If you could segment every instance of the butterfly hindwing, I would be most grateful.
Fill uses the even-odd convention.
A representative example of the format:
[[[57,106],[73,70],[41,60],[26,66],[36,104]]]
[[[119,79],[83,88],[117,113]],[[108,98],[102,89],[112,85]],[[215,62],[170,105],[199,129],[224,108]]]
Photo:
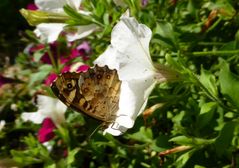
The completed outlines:
[[[86,72],[77,73],[73,73],[69,72],[61,74],[53,83],[51,87],[54,93],[63,103],[77,111],[80,111],[94,118],[105,122],[109,122],[113,120],[115,116],[118,109],[118,105],[120,89],[121,82],[120,81],[116,70],[111,70],[106,66],[102,67],[96,66],[90,69]]]

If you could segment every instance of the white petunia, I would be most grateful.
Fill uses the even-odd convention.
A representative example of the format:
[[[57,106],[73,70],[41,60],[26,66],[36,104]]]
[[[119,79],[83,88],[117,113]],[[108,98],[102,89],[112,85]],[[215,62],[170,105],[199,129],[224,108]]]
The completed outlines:
[[[98,64],[100,66],[108,65],[109,69],[116,69],[118,73],[119,78],[122,82],[121,86],[119,104],[119,109],[117,112],[115,121],[103,132],[105,133],[109,133],[115,136],[121,135],[123,133],[128,129],[133,127],[135,120],[138,115],[142,113],[146,105],[148,98],[156,83],[160,81],[165,81],[166,79],[153,65],[149,52],[149,43],[151,38],[152,32],[147,26],[143,24],[139,24],[135,18],[129,17],[129,13],[127,11],[121,18],[112,31],[111,38],[111,44],[102,55],[101,55],[95,60],[94,64]]]
[[[41,41],[50,43],[56,40],[61,32],[66,32],[66,36],[68,41],[73,41],[87,36],[96,30],[97,26],[94,24],[85,25],[79,26],[75,26],[75,27],[74,31],[70,30],[67,28],[67,24],[63,23],[39,23],[41,24],[37,25],[35,30],[34,31],[37,36],[40,37]],[[79,10],[81,2],[81,0],[35,0],[35,3],[41,12],[42,11],[57,13],[65,15],[63,8],[65,5],[69,5],[80,13],[86,15],[90,14],[89,13],[84,11]]]
[[[32,121],[33,123],[40,124],[46,118],[51,118],[53,122],[57,125],[65,121],[65,117],[64,115],[67,108],[67,106],[63,104],[60,100],[47,96],[42,95],[38,95],[37,98],[37,104],[38,110],[35,112],[26,112],[22,113],[21,118],[25,121]]]
[[[0,130],[1,132],[4,127],[6,123],[5,120],[0,120]]]

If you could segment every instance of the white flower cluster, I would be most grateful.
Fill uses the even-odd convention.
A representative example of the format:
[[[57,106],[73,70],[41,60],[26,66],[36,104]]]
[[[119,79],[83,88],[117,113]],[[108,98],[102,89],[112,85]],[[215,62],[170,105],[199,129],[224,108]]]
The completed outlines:
[[[75,26],[74,30],[72,32],[72,28],[71,30],[67,29],[67,24],[63,23],[42,23],[38,25],[37,24],[35,31],[34,31],[37,36],[40,37],[41,41],[50,43],[55,41],[58,37],[61,32],[66,32],[66,36],[68,40],[68,41],[72,41],[83,38],[87,36],[97,29],[97,26],[94,24]],[[87,15],[89,14],[89,12],[85,12],[81,10],[79,10],[81,2],[81,0],[57,0],[57,4],[55,0],[35,0],[35,3],[37,7],[38,7],[40,11],[52,12],[62,14],[64,15],[65,13],[63,9],[64,5],[68,5],[74,9],[78,12],[82,14]]]

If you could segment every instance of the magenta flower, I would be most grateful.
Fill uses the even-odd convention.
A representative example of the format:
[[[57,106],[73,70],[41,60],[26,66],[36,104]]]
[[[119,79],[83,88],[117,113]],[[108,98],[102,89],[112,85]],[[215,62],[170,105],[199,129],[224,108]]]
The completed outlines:
[[[57,47],[59,47],[59,44],[57,42],[53,42],[55,43],[52,43],[48,46],[50,46],[50,50],[52,57],[53,55],[54,60],[57,60],[57,55],[58,57],[57,53],[58,55],[57,51],[58,53],[57,49],[58,51]],[[45,52],[43,56],[41,57],[41,61],[46,64],[52,64],[52,61],[51,60],[48,52]]]
[[[55,73],[51,73],[51,75],[50,73],[46,79],[45,78],[44,84],[48,86],[50,86],[53,81],[57,78],[57,74]]]
[[[89,70],[87,69],[91,68],[87,65],[83,65],[79,66],[76,70],[76,72],[85,72]]]
[[[75,57],[81,56],[84,61],[88,60],[89,59],[89,55],[91,50],[91,48],[88,42],[85,41],[79,45],[75,48],[71,50],[71,57],[70,55],[71,59],[77,58]]]
[[[71,66],[69,65],[64,66],[61,70],[61,73],[69,72],[71,68]]]
[[[36,3],[29,3],[26,8],[29,10],[37,10],[39,8],[34,4]]]
[[[30,55],[34,54],[34,52],[41,50],[45,48],[45,45],[43,44],[36,44],[38,45],[34,45],[30,47],[29,52]],[[27,53],[28,53],[28,52],[27,51]]]
[[[51,118],[45,118],[42,123],[42,125],[38,132],[38,140],[41,144],[42,143],[46,142],[54,138],[55,135],[54,130],[56,127],[54,123]]]

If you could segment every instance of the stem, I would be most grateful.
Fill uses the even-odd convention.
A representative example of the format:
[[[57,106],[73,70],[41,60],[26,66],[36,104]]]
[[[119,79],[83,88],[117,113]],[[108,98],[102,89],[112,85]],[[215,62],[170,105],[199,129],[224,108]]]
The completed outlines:
[[[218,42],[199,42],[196,44],[204,46],[214,46],[216,45],[220,46],[225,44],[226,43]]]
[[[214,55],[215,56],[226,55],[239,54],[239,50],[226,50],[222,51],[213,51],[199,52],[192,52],[191,55],[196,56],[203,56]]]
[[[59,72],[57,64],[52,53],[50,49],[50,46],[47,50],[47,52],[51,61],[52,64],[54,68],[57,72],[58,73]]]

